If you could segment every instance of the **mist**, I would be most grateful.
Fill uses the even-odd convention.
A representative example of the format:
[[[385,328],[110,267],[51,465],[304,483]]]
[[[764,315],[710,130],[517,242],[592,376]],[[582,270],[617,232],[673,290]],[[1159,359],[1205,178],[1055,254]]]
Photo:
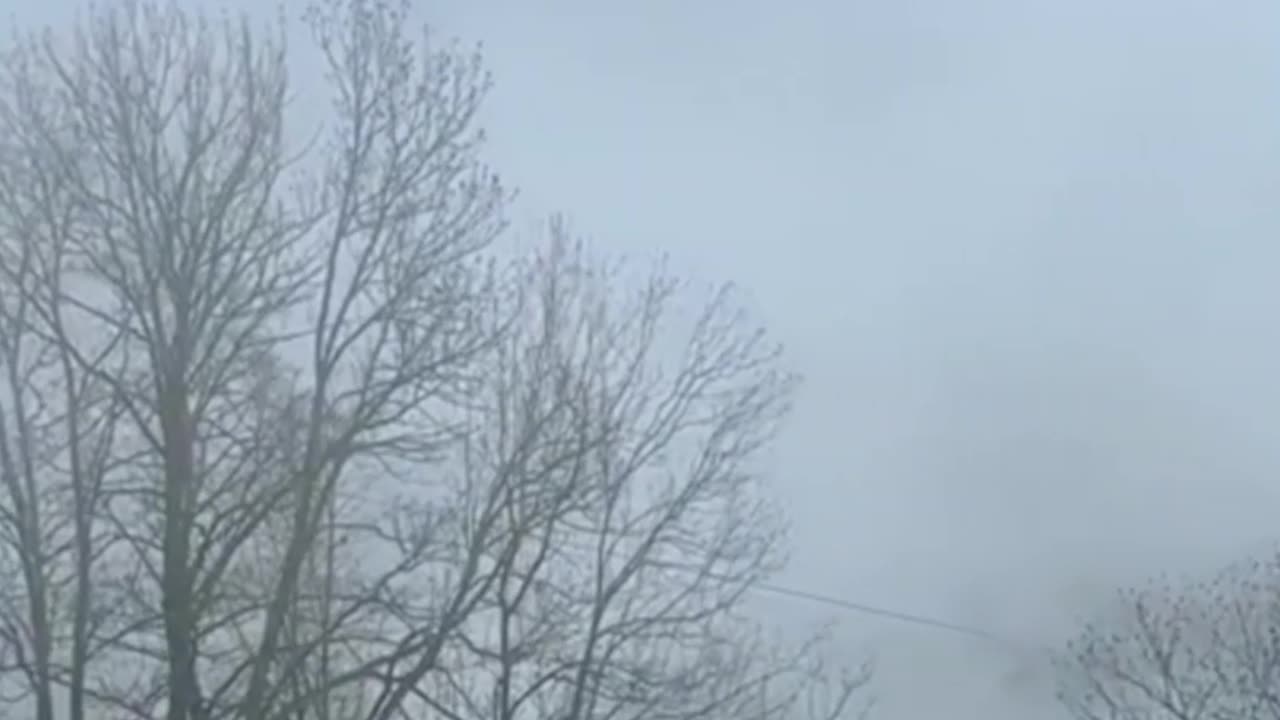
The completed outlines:
[[[675,266],[700,279],[734,281],[787,350],[787,363],[805,377],[796,408],[769,463],[792,522],[790,565],[777,582],[784,587],[982,629],[998,642],[784,596],[761,595],[755,605],[769,623],[800,629],[833,619],[844,660],[877,657],[874,718],[1061,718],[1043,660],[1119,587],[1165,570],[1199,572],[1271,546],[1280,491],[1280,342],[1276,333],[1280,171],[1280,6],[1263,2],[981,0],[607,3],[565,0],[540,3],[446,0],[421,4],[418,14],[444,36],[481,43],[496,84],[482,118],[490,138],[486,158],[518,192],[515,228],[564,210],[577,229],[620,253],[669,253]],[[78,3],[3,1],[0,9],[25,25],[67,23]]]
[[[661,248],[705,276],[730,278],[748,289],[806,381],[777,457],[775,473],[795,523],[788,586],[974,625],[1030,647],[1055,646],[1120,586],[1164,570],[1198,571],[1246,555],[1273,540],[1280,462],[1276,267],[1280,165],[1280,68],[1273,35],[1280,11],[1262,2],[936,2],[646,3],[642,5],[449,3],[423,9],[452,33],[483,41],[498,81],[490,114],[495,150],[532,212],[562,206],[592,235],[635,252]],[[763,604],[781,623],[835,617],[852,657],[869,649],[879,657],[876,717],[1058,717],[1035,657],[963,636],[781,598]]]

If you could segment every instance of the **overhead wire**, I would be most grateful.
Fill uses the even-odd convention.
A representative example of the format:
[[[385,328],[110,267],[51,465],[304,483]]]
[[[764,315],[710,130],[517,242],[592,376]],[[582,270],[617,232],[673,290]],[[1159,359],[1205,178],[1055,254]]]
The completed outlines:
[[[757,590],[843,609],[863,614],[948,632],[982,640],[1021,653],[1033,652],[1037,654],[1048,652],[1047,648],[1031,647],[1004,635],[976,626],[854,601],[771,583],[760,583],[754,586]]]

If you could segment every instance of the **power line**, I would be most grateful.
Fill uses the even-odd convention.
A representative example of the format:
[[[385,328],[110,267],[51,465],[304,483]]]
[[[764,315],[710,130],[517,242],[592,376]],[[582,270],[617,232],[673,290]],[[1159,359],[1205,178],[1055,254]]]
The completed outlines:
[[[780,595],[840,608],[860,613],[964,635],[1023,651],[1028,649],[1009,638],[978,627],[881,607],[768,583],[760,583],[754,587],[760,590]]]

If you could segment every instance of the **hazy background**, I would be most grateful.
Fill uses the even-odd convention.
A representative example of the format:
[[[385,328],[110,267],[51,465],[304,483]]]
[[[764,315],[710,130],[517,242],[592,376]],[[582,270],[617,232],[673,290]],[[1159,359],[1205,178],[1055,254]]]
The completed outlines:
[[[521,191],[516,227],[560,209],[599,243],[641,254],[664,250],[698,279],[739,281],[808,381],[777,456],[777,480],[795,518],[793,566],[781,581],[791,587],[986,627],[1027,645],[1055,642],[1117,584],[1163,568],[1193,568],[1237,557],[1280,535],[1280,334],[1280,5],[1262,0],[794,0],[492,1],[438,0],[419,9],[443,33],[483,43],[498,83],[487,111],[492,163]],[[881,657],[876,720],[1056,717],[1032,658],[964,637],[783,598],[768,598],[760,606],[788,627],[839,614],[842,646],[855,661],[870,649]],[[0,0],[4,18],[65,24],[77,0]]]

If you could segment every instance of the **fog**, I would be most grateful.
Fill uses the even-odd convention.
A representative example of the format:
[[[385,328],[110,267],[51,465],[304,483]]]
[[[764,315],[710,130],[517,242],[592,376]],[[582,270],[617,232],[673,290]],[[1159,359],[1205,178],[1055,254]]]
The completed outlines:
[[[1164,569],[1197,568],[1250,552],[1273,536],[1280,464],[1280,346],[1276,340],[1280,157],[1280,62],[1274,40],[1280,9],[1263,2],[930,2],[440,3],[424,9],[451,33],[483,42],[497,83],[490,109],[494,156],[532,212],[564,209],[594,238],[638,251],[665,249],[704,277],[732,279],[747,288],[807,382],[776,459],[776,477],[792,508],[794,557],[783,583],[805,590],[980,626],[1030,646],[1055,643],[1121,583]],[[777,597],[766,602],[777,620],[836,616],[851,657],[869,649],[880,657],[877,719],[1055,717],[1048,690],[1017,670],[1036,660],[966,637]]]
[[[669,252],[676,266],[699,279],[735,281],[780,340],[806,384],[771,464],[794,523],[792,561],[779,585],[980,628],[1009,640],[998,643],[793,598],[760,597],[760,612],[786,628],[836,618],[840,650],[851,660],[877,656],[875,720],[1059,717],[1036,648],[1056,645],[1115,588],[1161,570],[1201,569],[1247,554],[1275,539],[1280,465],[1280,343],[1277,338],[1280,189],[1280,7],[1266,2],[971,0],[538,2],[444,0],[422,4],[420,14],[444,35],[482,44],[496,83],[485,117],[492,164],[520,191],[515,226],[561,210],[593,240],[632,254]],[[2,1],[0,7],[25,23],[69,21],[73,0]]]

